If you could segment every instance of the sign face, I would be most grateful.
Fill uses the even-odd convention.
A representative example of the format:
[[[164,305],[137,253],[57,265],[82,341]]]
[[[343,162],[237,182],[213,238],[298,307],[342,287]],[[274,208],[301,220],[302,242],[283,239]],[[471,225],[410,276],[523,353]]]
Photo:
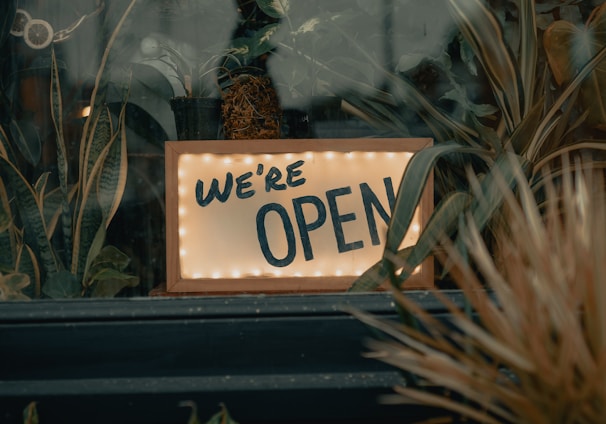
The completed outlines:
[[[381,258],[388,224],[404,169],[414,152],[432,143],[430,139],[378,139],[207,141],[178,141],[166,143],[167,290],[173,292],[219,293],[340,291],[348,288],[355,279]],[[433,186],[429,183],[410,232],[402,246],[413,245],[433,206]],[[406,283],[415,287],[430,287],[433,283],[433,270],[428,259]]]

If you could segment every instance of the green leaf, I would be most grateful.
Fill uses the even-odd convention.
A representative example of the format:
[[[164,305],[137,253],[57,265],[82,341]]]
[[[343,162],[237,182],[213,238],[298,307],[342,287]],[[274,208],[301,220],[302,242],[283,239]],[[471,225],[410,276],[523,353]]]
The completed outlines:
[[[17,5],[18,1],[13,0],[2,1],[0,8],[0,46],[3,46],[5,41],[9,37],[11,28],[15,17]]]
[[[538,61],[539,47],[539,43],[537,33],[537,25],[536,4],[535,0],[521,1],[516,1],[520,16],[519,21],[520,43],[519,63],[520,69],[520,74],[524,95],[523,116],[529,112],[535,102],[534,98],[536,91],[537,82],[536,70]]]
[[[255,0],[260,9],[267,15],[274,18],[283,18],[289,13],[290,9],[290,0]]]
[[[254,58],[262,55],[270,51],[275,47],[275,43],[273,41],[273,37],[277,32],[280,26],[279,24],[269,24],[259,30],[251,37],[252,45],[251,52]]]
[[[61,198],[61,219],[63,243],[65,251],[64,258],[67,266],[70,267],[71,253],[71,249],[73,241],[72,226],[72,212],[70,206],[70,200],[68,194],[68,173],[69,167],[63,127],[63,109],[58,65],[53,45],[51,52],[52,63],[51,72],[51,116],[55,131],[55,137],[57,149],[57,163],[59,184],[62,195]]]
[[[41,293],[41,274],[38,259],[29,245],[20,243],[18,249],[15,267],[15,271],[29,276],[30,282],[34,282],[28,286],[25,294],[32,298],[39,298]]]
[[[93,287],[92,296],[97,297],[113,297],[126,287],[133,287],[139,284],[139,278],[131,275],[129,275],[123,272],[130,262],[130,258],[114,246],[105,246],[92,261],[86,279],[86,284]]]
[[[524,100],[524,93],[522,88],[521,77],[515,60],[511,55],[503,36],[503,32],[500,23],[494,14],[482,0],[449,0],[448,4],[461,32],[471,47],[486,73],[499,108],[502,112],[507,129],[511,134],[522,119],[522,107]]]
[[[207,424],[238,424],[238,422],[233,419],[230,415],[225,405],[221,404],[221,411],[212,416],[206,423]]]
[[[4,202],[0,203],[0,233],[2,233],[9,230],[8,229],[12,222],[12,218],[11,216],[10,209],[6,208]]]
[[[42,265],[45,271],[50,274],[59,270],[60,266],[58,262],[53,249],[47,235],[46,228],[39,200],[33,188],[12,162],[10,162],[4,157],[0,156],[0,168],[8,175],[9,183],[15,196],[15,200],[18,206],[19,213],[24,226],[24,230],[27,238],[33,240],[36,252],[40,255]]]
[[[472,202],[473,197],[471,194],[463,192],[451,192],[439,203],[427,224],[420,235],[418,241],[409,251],[405,259],[406,265],[396,280],[399,288],[412,274],[415,268],[434,252],[442,237],[450,237],[457,231],[459,220]]]
[[[28,274],[16,273],[11,273],[4,275],[0,275],[0,300],[4,301],[11,300],[30,300],[27,296],[22,293],[22,290],[30,284],[30,280]]]
[[[393,261],[397,259],[398,263],[406,263],[407,265],[398,278],[400,285],[407,279],[415,268],[431,255],[443,235],[449,236],[455,232],[460,217],[471,203],[472,197],[469,193],[459,192],[452,192],[447,195],[436,207],[415,245],[407,247],[396,252],[395,257],[391,256],[385,257],[366,271],[354,282],[349,291],[355,292],[376,290],[387,278],[389,271],[385,265],[384,260]]]
[[[401,182],[388,230],[385,248],[393,253],[397,252],[409,227],[425,186],[438,159],[446,155],[455,154],[485,157],[485,151],[450,142],[431,146],[421,150],[414,155],[407,166]]]
[[[23,413],[23,424],[39,424],[39,418],[37,410],[36,404],[37,403],[32,401],[24,408]]]
[[[42,288],[42,292],[47,296],[53,299],[73,298],[77,298],[81,297],[82,291],[82,286],[75,276],[68,271],[62,270],[48,276]]]
[[[110,267],[120,271],[124,271],[130,262],[130,258],[114,246],[109,245],[104,247],[93,260],[91,264],[90,272],[94,273],[98,272],[98,269],[102,269]]]
[[[42,145],[38,131],[32,122],[28,120],[11,120],[9,124],[9,129],[13,139],[19,150],[27,162],[34,166],[38,164],[41,157]]]
[[[123,273],[111,268],[107,268],[98,271],[91,279],[91,283],[94,287],[91,296],[96,297],[101,297],[110,298],[116,296],[120,291],[126,287],[136,287],[139,283],[139,277],[134,276]]]
[[[199,419],[198,417],[197,408],[197,404],[193,401],[188,401],[190,400],[186,401],[183,401],[179,403],[180,408],[181,407],[187,407],[191,408],[191,413],[189,418],[187,424],[201,424]]]
[[[504,193],[506,188],[513,190],[516,184],[516,177],[519,169],[525,169],[528,163],[521,157],[509,152],[505,152],[496,158],[495,162],[490,171],[481,181],[474,192],[473,202],[469,210],[469,216],[473,221],[478,230],[482,231],[486,226],[495,216],[495,212],[501,208],[504,198]],[[455,246],[462,256],[466,258],[466,251],[465,244],[460,234],[455,242]],[[447,264],[444,268],[448,269],[451,264]]]
[[[119,116],[117,136],[110,141],[111,144],[103,161],[103,164],[99,171],[99,176],[96,190],[98,203],[102,211],[103,219],[103,223],[107,229],[117,210],[125,190],[128,166],[127,161],[126,127],[125,120],[126,102],[124,102]]]
[[[102,227],[104,231],[106,226],[103,220],[103,212],[98,202],[98,179],[103,170],[106,158],[117,136],[112,134],[110,113],[108,109],[104,107],[104,112],[98,116],[98,120],[96,124],[84,156],[84,161],[79,165],[84,168],[82,175],[76,218],[75,217],[71,272],[82,280],[91,255],[89,251]],[[92,252],[93,258],[98,252]]]

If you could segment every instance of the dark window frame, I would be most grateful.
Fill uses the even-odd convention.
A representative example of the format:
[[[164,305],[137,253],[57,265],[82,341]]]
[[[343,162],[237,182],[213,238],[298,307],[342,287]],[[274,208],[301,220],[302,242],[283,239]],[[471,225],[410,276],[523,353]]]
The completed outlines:
[[[392,393],[392,385],[404,383],[402,375],[396,370],[375,360],[363,357],[365,339],[374,334],[342,307],[357,308],[388,319],[398,319],[391,293],[340,294],[207,297],[62,300],[4,303],[0,309],[0,350],[4,358],[0,365],[0,420],[9,423],[22,422],[21,412],[28,402],[37,401],[41,422],[93,422],[119,422],[138,423],[187,422],[188,410],[178,403],[189,399],[196,402],[203,422],[224,402],[238,422],[387,422],[403,417],[412,420],[425,417],[429,410],[420,407],[381,405],[378,400],[379,395]],[[436,316],[448,315],[443,305],[429,291],[411,291],[406,294]],[[460,291],[443,291],[458,305],[464,300]]]

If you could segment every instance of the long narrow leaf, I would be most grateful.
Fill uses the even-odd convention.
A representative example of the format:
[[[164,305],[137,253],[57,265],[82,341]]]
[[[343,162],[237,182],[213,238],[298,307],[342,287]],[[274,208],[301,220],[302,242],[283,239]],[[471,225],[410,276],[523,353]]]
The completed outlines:
[[[388,231],[385,249],[393,253],[397,252],[408,229],[420,200],[424,188],[437,161],[443,156],[456,153],[457,154],[475,156],[488,159],[484,150],[463,146],[457,143],[451,142],[430,146],[416,153],[409,162],[404,173],[397,196]]]
[[[15,272],[26,274],[30,277],[30,285],[24,290],[30,298],[39,298],[41,294],[41,273],[37,258],[33,250],[26,243],[20,246],[15,268]]]
[[[516,169],[521,166],[524,170],[528,165],[523,158],[512,153],[505,152],[496,159],[491,171],[483,178],[474,194],[474,200],[471,204],[469,214],[479,231],[483,230],[503,203],[503,184],[513,190],[516,184]],[[465,244],[462,238],[458,237],[454,245],[465,258]],[[445,267],[448,268],[450,264]]]
[[[530,143],[525,155],[530,162],[538,160],[538,154],[541,150],[546,138],[545,134],[549,132],[553,129],[554,121],[558,119],[558,115],[564,105],[579,87],[585,79],[606,57],[606,46],[604,46],[588,63],[584,65],[574,79],[568,85],[551,107],[545,116],[536,132],[535,136]]]
[[[57,163],[59,184],[62,195],[62,203],[61,201],[62,212],[61,216],[64,254],[64,261],[69,269],[70,263],[72,240],[72,215],[70,209],[68,194],[68,170],[69,168],[63,126],[63,113],[61,89],[58,67],[54,47],[51,51],[52,62],[51,73],[51,89],[50,93],[51,103],[51,115],[55,130],[55,137],[57,149]]]
[[[126,104],[124,100],[118,121],[118,129],[116,135],[113,139],[107,155],[104,160],[98,180],[97,189],[97,198],[102,211],[103,216],[104,226],[107,228],[117,210],[122,198],[126,186],[127,170],[128,166],[127,161],[127,145],[125,117]]]
[[[449,5],[453,15],[458,24],[462,34],[470,45],[487,75],[497,103],[503,114],[508,132],[512,133],[521,120],[522,116],[522,107],[524,94],[521,88],[521,79],[518,68],[504,39],[503,32],[498,20],[486,4],[481,0],[449,0]]]
[[[46,226],[43,218],[43,214],[39,200],[35,192],[32,187],[14,164],[9,161],[4,157],[0,155],[0,166],[2,170],[8,177],[17,203],[27,239],[31,239],[35,243],[36,249],[40,256],[45,273],[51,273],[55,272],[61,268],[51,245],[50,241],[47,237]]]
[[[410,251],[403,265],[401,273],[398,276],[398,288],[400,288],[404,281],[411,276],[417,266],[421,264],[434,250],[443,236],[452,236],[457,228],[460,216],[467,210],[472,201],[472,195],[464,192],[452,192],[445,198],[440,203],[436,208],[430,219],[420,235],[417,242]]]
[[[84,163],[84,158],[87,146],[86,140],[89,140],[91,133],[91,127],[96,120],[99,113],[103,112],[107,86],[109,79],[109,75],[106,71],[107,64],[109,59],[110,53],[119,33],[127,18],[137,2],[137,0],[131,0],[113,31],[107,44],[96,75],[95,82],[91,96],[91,111],[84,124],[80,148],[79,164]],[[82,181],[84,169],[80,168],[79,180]]]
[[[519,19],[520,47],[519,59],[520,73],[524,95],[524,106],[522,112],[523,117],[533,108],[535,92],[534,90],[537,85],[536,78],[536,73],[538,53],[537,23],[536,18],[535,0],[517,0],[516,4],[520,15]]]
[[[80,203],[75,223],[74,243],[72,257],[72,271],[75,275],[82,276],[84,271],[88,251],[98,231],[100,226],[104,226],[103,221],[103,215],[98,200],[96,191],[97,187],[97,180],[103,168],[106,157],[113,143],[117,139],[117,135],[105,134],[109,139],[104,140],[106,144],[99,154],[90,172],[90,176],[86,185],[82,187]]]

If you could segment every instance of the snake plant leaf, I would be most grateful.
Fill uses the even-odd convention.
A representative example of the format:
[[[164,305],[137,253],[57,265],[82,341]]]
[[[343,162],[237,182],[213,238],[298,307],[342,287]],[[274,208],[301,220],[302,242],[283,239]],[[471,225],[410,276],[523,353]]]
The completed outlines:
[[[8,204],[4,202],[5,195],[6,193],[2,191],[0,203],[0,233],[7,232],[12,222],[12,218]]]
[[[556,82],[560,85],[569,83],[584,65],[590,61],[606,44],[606,3],[595,8],[584,28],[579,28],[568,21],[562,20],[556,21],[549,26],[544,35],[544,45],[548,60]],[[606,62],[602,61],[593,70],[581,85],[581,92],[582,104],[590,111],[586,121],[591,125],[602,130],[606,130],[606,99],[604,95],[606,91]]]
[[[498,107],[502,111],[507,130],[511,133],[519,123],[522,117],[524,100],[524,93],[519,69],[504,39],[502,28],[496,16],[482,0],[449,0],[448,4],[461,32],[471,47],[487,75]]]
[[[84,201],[76,218],[73,243],[71,272],[81,281],[85,273],[86,265],[90,256],[94,256],[100,250],[104,240],[105,227],[102,222],[102,212],[96,198],[96,194],[92,192],[88,192],[84,197]],[[104,232],[102,237],[99,236],[100,231]]]
[[[34,184],[34,189],[40,199],[43,199],[46,188],[50,174],[50,172],[45,172],[40,175],[40,176],[36,181]]]
[[[65,199],[61,189],[58,187],[44,194],[43,203],[43,211],[44,221],[47,227],[47,236],[50,240],[55,233],[60,217],[62,218],[68,214],[64,213],[64,208]],[[75,197],[78,187],[77,185],[73,185],[68,188],[67,201],[69,206]],[[65,224],[69,226],[71,232],[71,215],[68,215],[69,221]],[[64,236],[64,242],[72,239]]]
[[[283,18],[289,13],[290,9],[290,0],[256,0],[258,7],[267,15],[273,18]]]
[[[103,212],[98,201],[98,179],[105,165],[105,160],[118,134],[113,134],[110,113],[107,107],[97,117],[97,122],[94,126],[95,130],[91,133],[92,138],[88,140],[89,144],[86,148],[85,162],[80,165],[86,170],[82,173],[84,181],[79,182],[83,185],[80,190],[74,226],[74,235],[71,270],[73,274],[80,278],[84,276],[86,265],[91,255],[90,248],[93,244],[101,227],[105,227],[103,220]],[[94,256],[98,252],[92,252]]]
[[[0,179],[0,252],[4,252],[0,256],[0,272],[4,272],[14,270],[17,246],[14,231],[11,231],[13,218],[8,194],[6,188],[2,179]]]
[[[99,160],[103,159],[99,169],[96,187],[94,191],[96,195],[96,205],[91,198],[92,208],[98,207],[100,211],[100,221],[92,220],[86,231],[87,239],[82,241],[78,266],[77,277],[88,275],[91,264],[94,259],[100,252],[105,241],[106,231],[117,210],[125,190],[127,169],[127,155],[125,118],[126,102],[123,102],[118,124],[118,130],[112,137],[109,144],[105,149]],[[91,214],[98,216],[98,210],[90,210]],[[96,233],[91,240],[88,236],[93,235],[93,229]],[[83,284],[89,284],[86,280]],[[83,261],[86,255],[85,263]]]
[[[42,145],[38,131],[34,125],[30,120],[24,119],[18,121],[13,119],[10,120],[9,128],[11,135],[20,152],[28,163],[35,166],[39,163],[41,157]]]
[[[63,109],[58,66],[54,48],[51,48],[51,55],[52,62],[51,71],[51,116],[55,131],[55,136],[57,148],[57,163],[60,186],[66,194],[68,162],[63,126]]]
[[[81,170],[81,177],[80,182],[83,188],[91,185],[91,179],[94,179],[94,170],[97,165],[97,170],[102,153],[112,138],[112,119],[110,111],[108,107],[102,107],[100,112],[96,115],[92,126],[90,135],[85,141],[84,153],[83,160],[80,164]]]
[[[50,274],[59,270],[60,267],[49,239],[48,238],[41,205],[37,194],[29,183],[13,163],[9,161],[6,157],[0,156],[0,167],[8,177],[9,182],[13,191],[17,205],[24,228],[26,239],[34,241],[35,251],[39,253],[41,259],[41,263],[46,273]]]
[[[34,284],[29,284],[24,290],[24,294],[31,298],[39,298],[41,293],[41,275],[37,257],[29,245],[21,243],[18,250],[15,266],[15,270],[16,272],[28,275],[29,279]]]
[[[16,13],[17,5],[18,2],[15,0],[6,0],[1,3],[0,8],[0,46],[4,45],[10,33]]]
[[[42,288],[42,293],[47,296],[53,299],[77,298],[81,297],[82,287],[76,276],[66,270],[62,270],[48,276]]]
[[[107,229],[117,210],[125,190],[128,164],[127,163],[127,143],[125,118],[127,102],[123,102],[118,121],[118,129],[110,142],[111,143],[103,161],[103,165],[100,169],[96,189],[98,202],[102,211],[104,224]]]
[[[51,50],[51,60],[52,64],[51,69],[51,117],[55,131],[55,139],[57,155],[57,163],[59,186],[62,194],[61,199],[61,224],[64,249],[64,260],[67,266],[70,267],[70,261],[73,232],[72,223],[72,214],[68,192],[68,171],[69,167],[63,125],[63,110],[61,90],[59,75],[59,69],[54,47]]]

